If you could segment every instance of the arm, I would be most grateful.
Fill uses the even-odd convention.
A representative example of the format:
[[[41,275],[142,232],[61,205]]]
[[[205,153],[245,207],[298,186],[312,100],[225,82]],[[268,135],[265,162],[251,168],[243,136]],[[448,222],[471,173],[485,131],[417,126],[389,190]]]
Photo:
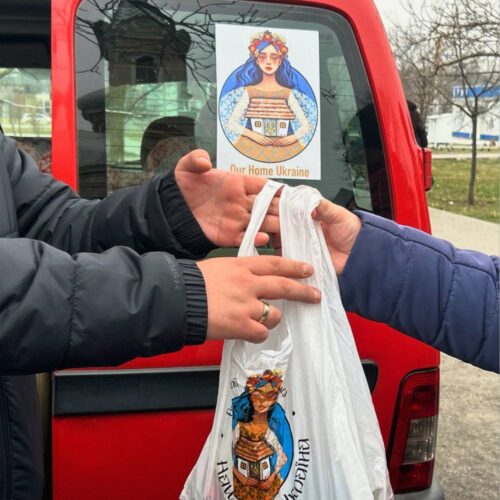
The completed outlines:
[[[300,105],[292,91],[290,91],[288,102],[290,108],[294,114],[297,121],[299,122],[300,126],[294,134],[299,141],[304,135],[309,133],[311,129],[311,126]]]
[[[208,153],[202,150],[193,150],[179,161],[174,172],[162,177],[157,177],[137,187],[121,189],[102,201],[83,200],[66,185],[38,172],[32,160],[24,153],[17,150],[14,143],[0,134],[0,151],[9,173],[17,211],[18,221],[21,236],[42,240],[70,253],[85,251],[99,252],[118,245],[128,246],[140,253],[148,251],[167,251],[179,257],[200,258],[216,246],[239,246],[249,221],[254,198],[266,183],[266,179],[254,176],[233,174],[213,168]],[[264,245],[269,240],[266,232],[275,233],[279,224],[276,208],[278,203],[273,203],[275,214],[267,215],[256,239],[256,246]]]
[[[273,447],[277,454],[276,466],[274,471],[277,475],[279,473],[288,460],[286,454],[285,454],[281,445],[275,433],[268,427],[265,438],[268,443]]]
[[[248,93],[245,89],[238,102],[234,107],[227,123],[227,129],[237,135],[246,137],[261,145],[274,145],[273,140],[259,133],[249,129],[242,125],[241,122],[243,119],[250,102]]]
[[[287,146],[293,144],[297,142],[310,132],[311,128],[310,124],[303,111],[297,99],[291,90],[290,92],[288,100],[288,105],[291,110],[294,114],[296,119],[299,123],[299,127],[293,134],[282,137],[274,140],[275,145],[280,146]]]
[[[255,479],[246,477],[237,469],[236,465],[233,465],[233,474],[239,481],[242,485],[247,486],[257,486],[259,482]],[[232,448],[233,464],[235,464],[236,460],[235,447],[239,439],[240,435],[240,428],[238,423],[233,431]]]
[[[323,201],[315,217],[323,222],[327,242],[338,274],[342,299],[346,309],[372,320],[383,322],[446,353],[484,369],[499,371],[499,263],[497,257],[490,257],[478,252],[457,249],[449,243],[422,232],[361,211],[357,217],[345,210]],[[340,250],[339,243],[346,245]]]
[[[99,255],[82,253],[73,257],[44,243],[26,239],[4,239],[0,240],[0,266],[2,273],[0,284],[0,372],[10,374],[42,372],[68,367],[112,365],[121,363],[137,356],[149,356],[180,349],[183,345],[199,343],[204,340],[206,327],[206,308],[204,283],[195,264],[189,261],[177,261],[167,254],[158,252],[140,256],[130,249],[118,247]]]
[[[81,251],[100,252],[117,245],[129,246],[140,253],[156,250],[168,251],[180,257],[198,258],[204,256],[213,246],[206,238],[185,202],[172,173],[163,178],[157,177],[137,187],[121,189],[103,200],[83,200],[66,185],[57,181],[50,176],[40,173],[30,157],[16,148],[14,141],[0,135],[0,148],[9,173],[17,212],[20,236],[45,241],[72,254]]]
[[[245,89],[237,104],[235,105],[227,123],[227,129],[232,132],[238,135],[242,135],[245,131],[245,127],[240,123],[244,116],[249,104],[249,97],[248,93]]]
[[[235,451],[235,447],[239,439],[240,435],[240,430],[239,423],[237,423],[233,431],[232,438],[232,448],[233,456],[235,456],[234,449]]]
[[[149,356],[177,350],[187,344],[199,344],[207,338],[219,339],[230,338],[261,342],[266,339],[270,328],[274,328],[281,320],[280,310],[273,306],[266,324],[261,323],[262,299],[284,298],[314,303],[320,302],[312,288],[300,283],[295,279],[311,276],[312,269],[303,270],[303,263],[267,256],[257,257],[208,259],[197,264],[187,260],[177,260],[164,252],[151,252],[141,256],[126,247],[117,247],[100,254],[82,253],[72,256],[42,242],[21,238],[0,238],[0,268],[2,273],[0,283],[0,374],[15,374],[51,371],[58,368],[89,366],[115,365],[139,356]]]

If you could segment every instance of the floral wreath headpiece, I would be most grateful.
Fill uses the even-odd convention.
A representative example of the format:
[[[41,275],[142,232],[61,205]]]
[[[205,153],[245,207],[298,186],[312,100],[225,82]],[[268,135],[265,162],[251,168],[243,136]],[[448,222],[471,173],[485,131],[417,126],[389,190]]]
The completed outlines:
[[[278,391],[280,390],[283,382],[282,372],[278,368],[273,370],[265,370],[262,374],[258,374],[248,377],[246,384],[246,389],[249,394],[251,394],[257,389],[269,383],[270,383],[275,390]]]
[[[253,56],[257,56],[259,53],[258,47],[261,43],[266,42],[272,44],[282,57],[287,57],[288,49],[286,45],[286,39],[276,33],[272,33],[268,30],[267,30],[253,36],[250,41],[249,50]]]

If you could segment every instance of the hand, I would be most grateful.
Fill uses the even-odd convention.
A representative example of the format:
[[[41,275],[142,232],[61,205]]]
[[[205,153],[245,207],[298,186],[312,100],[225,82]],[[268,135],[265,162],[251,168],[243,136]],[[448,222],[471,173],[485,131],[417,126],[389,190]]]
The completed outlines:
[[[338,275],[342,273],[355,241],[361,228],[361,221],[357,216],[348,210],[332,203],[324,198],[313,212],[313,218],[321,223],[331,258],[335,269]]]
[[[245,129],[242,134],[258,144],[265,146],[271,146],[275,145],[275,141],[272,139],[254,131],[247,129]]]
[[[208,239],[218,246],[229,246],[234,247],[240,245],[249,221],[254,199],[266,183],[267,179],[255,176],[236,174],[214,169],[207,152],[203,150],[194,150],[180,160],[176,167],[175,174],[176,181],[191,211]],[[279,232],[278,207],[278,200],[274,199],[255,242],[256,246],[265,245],[269,239],[268,233],[274,233]]]
[[[276,472],[274,472],[265,480],[260,482],[260,489],[264,491],[266,491],[270,489],[274,480],[276,476]]]
[[[290,134],[292,135],[282,137],[278,139],[275,139],[274,144],[277,146],[287,146],[293,144],[299,140],[295,134]]]
[[[265,324],[259,322],[264,309],[263,300],[285,299],[315,304],[320,302],[320,292],[314,288],[294,280],[309,277],[314,273],[309,264],[273,256],[230,258],[229,257],[208,259],[197,263],[204,277],[208,304],[208,318],[207,339],[240,339],[255,343],[263,342],[267,338],[269,329],[276,327],[281,320],[281,311],[272,305]]]
[[[253,478],[248,478],[246,477],[237,470],[236,467],[233,467],[233,475],[236,476],[243,486],[250,486],[257,487],[259,483],[257,479]]]
[[[257,479],[253,478],[245,478],[245,483],[247,483],[243,485],[248,486],[257,487],[259,486],[259,482]]]

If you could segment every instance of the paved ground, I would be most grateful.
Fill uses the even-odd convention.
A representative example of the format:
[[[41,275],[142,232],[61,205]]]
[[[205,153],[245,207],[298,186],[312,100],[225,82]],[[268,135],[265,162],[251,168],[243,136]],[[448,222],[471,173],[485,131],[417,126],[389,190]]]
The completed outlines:
[[[441,368],[441,398],[437,456],[437,474],[445,490],[447,500],[499,500],[500,493],[500,376],[473,367],[443,354]],[[434,235],[449,240],[459,247],[479,250],[489,254],[499,255],[500,239],[500,226],[495,224],[430,208],[432,226]]]

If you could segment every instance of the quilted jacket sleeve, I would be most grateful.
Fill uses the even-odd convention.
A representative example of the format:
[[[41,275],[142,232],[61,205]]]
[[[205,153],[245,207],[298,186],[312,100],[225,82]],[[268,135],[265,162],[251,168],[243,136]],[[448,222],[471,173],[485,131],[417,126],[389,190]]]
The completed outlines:
[[[154,252],[140,255],[124,247],[117,247],[100,254],[82,253],[72,256],[41,242],[20,238],[1,238],[0,243],[0,260],[2,271],[0,286],[0,373],[9,374],[51,371],[58,368],[118,364],[138,356],[148,356],[178,350],[189,340],[186,316],[186,288],[179,264],[173,257],[163,252]],[[195,264],[185,260],[184,271]]]
[[[82,200],[66,186],[38,172],[30,158],[16,149],[12,141],[2,139],[0,134],[0,158],[10,177],[10,186],[0,186],[11,189],[22,238],[0,238],[0,374],[29,373],[51,371],[57,368],[118,364],[138,356],[148,356],[178,350],[186,344],[199,344],[206,338],[207,308],[204,280],[195,262],[191,260],[176,259],[165,252],[149,251],[168,249],[183,254],[194,254],[179,240],[185,233],[170,223],[169,215],[162,211],[161,187],[153,181],[140,188],[128,190],[101,202]],[[135,248],[139,253],[125,246],[112,246],[119,243]],[[86,253],[81,250],[92,250],[100,253]],[[198,228],[192,234],[198,237]]]
[[[339,279],[342,298],[346,309],[369,319],[385,323],[446,353],[482,368],[498,372],[499,368],[499,260],[477,252],[457,249],[449,243],[412,228],[398,225],[391,221],[361,212],[362,228],[345,268]]]
[[[85,251],[98,252],[120,245],[129,247],[140,253],[151,251],[166,251],[178,257],[191,258],[202,258],[214,247],[204,235],[184,200],[172,173],[163,177],[156,177],[137,187],[120,189],[103,200],[86,200],[79,197],[69,186],[55,180],[52,176],[40,173],[31,158],[22,151],[17,149],[14,141],[0,135],[2,160],[7,162],[15,202],[20,236],[44,241],[69,253]]]

